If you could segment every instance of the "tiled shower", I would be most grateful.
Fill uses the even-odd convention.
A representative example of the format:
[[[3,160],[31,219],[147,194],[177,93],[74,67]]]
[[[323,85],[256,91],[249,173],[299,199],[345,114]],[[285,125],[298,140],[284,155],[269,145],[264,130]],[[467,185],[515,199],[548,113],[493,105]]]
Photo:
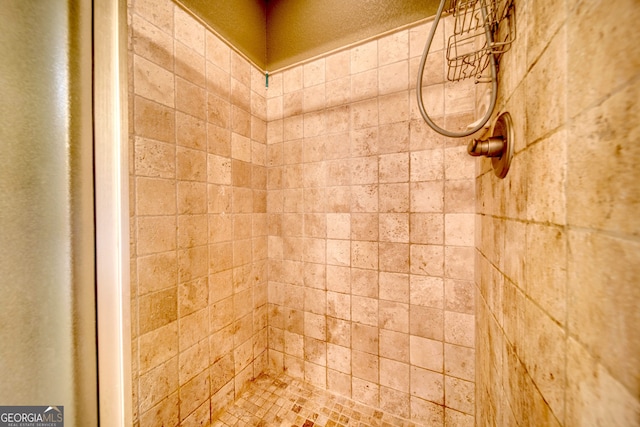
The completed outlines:
[[[639,268],[629,260],[637,255],[637,172],[627,160],[606,170],[587,153],[600,150],[598,130],[616,123],[627,132],[600,137],[612,151],[638,154],[628,135],[637,135],[637,121],[627,122],[621,113],[638,93],[637,67],[610,67],[606,60],[585,62],[585,53],[600,60],[595,40],[584,48],[568,48],[596,35],[587,30],[606,7],[586,0],[550,5],[518,0],[518,39],[501,64],[498,107],[512,112],[518,140],[512,170],[504,181],[493,176],[488,161],[476,161],[465,153],[467,140],[446,139],[429,130],[415,107],[415,75],[430,23],[404,28],[269,75],[268,88],[264,73],[170,0],[133,0],[129,8],[131,272],[134,425],[208,425],[261,374],[286,376],[421,425],[581,425],[580,416],[615,413],[623,426],[638,420],[638,338],[636,330]],[[450,128],[475,120],[476,86],[454,86],[444,81],[445,32],[440,31],[429,62],[424,91],[428,106]],[[639,56],[637,46],[610,43],[609,50]],[[619,84],[580,90],[604,74]],[[601,181],[604,173],[610,183],[608,197],[590,183]],[[621,19],[633,20],[633,13],[604,22],[611,27]],[[612,352],[605,339],[612,335],[618,344]],[[629,7],[637,16],[639,7],[629,0]]]

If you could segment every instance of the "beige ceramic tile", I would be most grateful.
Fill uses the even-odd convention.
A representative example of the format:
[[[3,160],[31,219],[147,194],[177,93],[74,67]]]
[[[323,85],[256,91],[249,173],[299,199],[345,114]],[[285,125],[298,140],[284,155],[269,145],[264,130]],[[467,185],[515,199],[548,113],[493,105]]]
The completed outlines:
[[[445,407],[444,421],[444,425],[447,426],[472,427],[475,423],[475,416],[449,409],[448,407]],[[516,423],[516,419],[513,419],[512,423],[509,424]]]
[[[228,101],[209,92],[207,100],[207,119],[209,123],[224,128],[229,128],[230,120],[230,105]]]
[[[410,337],[410,359],[411,365],[437,372],[443,372],[444,356],[443,343],[439,341],[412,335]]]
[[[445,245],[462,246],[473,246],[474,242],[474,231],[475,221],[474,214],[468,214],[445,214]]]
[[[457,280],[451,279],[445,279],[445,309],[457,312],[471,314],[475,313],[475,283],[468,281]]]
[[[409,54],[409,31],[407,30],[396,32],[387,36],[383,37],[378,40],[378,51],[379,65],[381,66],[407,59]]]
[[[410,52],[411,57],[421,56],[423,52],[426,43],[427,37],[433,23],[433,21],[432,21],[413,27],[409,30]],[[436,52],[442,50],[445,42],[444,29],[446,18],[438,24],[430,49],[430,52]]]
[[[442,340],[444,337],[444,320],[443,311],[439,309],[412,305],[410,308],[410,333],[417,336],[434,340]]]
[[[206,86],[206,63],[205,58],[202,53],[197,52],[182,43],[176,42],[175,47],[176,52],[175,63],[176,76],[179,76],[190,82],[202,87]]]
[[[146,99],[136,95],[134,103],[134,129],[136,136],[143,137],[168,142],[175,142],[175,111],[171,108]]]
[[[167,1],[137,0],[133,6],[132,10],[168,34],[173,35],[174,29],[174,11],[175,7],[174,3]]]
[[[173,40],[171,36],[137,14],[133,14],[132,19],[132,34],[133,52],[169,70],[173,70]]]
[[[175,233],[176,225],[176,221],[174,217],[167,217],[152,216],[148,217],[142,217],[138,219],[137,242],[137,251],[139,255],[168,251],[176,249],[176,238]]]
[[[209,387],[210,385],[209,372],[206,370],[179,388],[180,397],[180,410],[181,418],[185,418],[206,401],[209,395]]]
[[[379,330],[379,352],[381,357],[408,363],[409,361],[409,355],[410,347],[408,334],[386,330]]]
[[[159,366],[170,359],[174,357],[178,354],[178,324],[174,321],[164,326],[147,333],[141,336],[139,342],[139,365],[140,375],[152,369]]]
[[[352,380],[352,398],[356,401],[367,405],[376,407],[378,405],[379,397],[379,386],[374,383],[354,377]]]
[[[350,74],[350,52],[347,50],[335,53],[329,56],[325,60],[325,76],[327,82],[349,76]]]
[[[445,178],[448,180],[456,180],[473,179],[475,176],[475,159],[467,154],[465,146],[456,146],[445,149]]]
[[[168,215],[175,214],[176,210],[176,205],[175,201],[176,193],[175,182],[171,180],[160,179],[156,178],[145,178],[141,177],[136,179],[136,191],[137,195],[136,206],[136,210],[139,215]]]
[[[180,316],[180,364],[175,373],[186,386],[179,397],[190,397],[178,410],[185,423],[205,421],[208,401],[215,412],[267,365],[265,347],[271,347],[268,363],[320,387],[333,386],[361,402],[393,409],[395,414],[422,420],[443,419],[443,411],[427,401],[434,388],[420,388],[410,382],[409,363],[415,357],[408,333],[418,340],[443,340],[445,324],[443,313],[445,294],[442,277],[445,272],[443,178],[472,179],[446,171],[446,156],[424,160],[418,155],[409,162],[411,100],[407,91],[409,31],[404,31],[272,76],[268,91],[257,93],[262,76],[212,34],[199,38],[200,27],[183,26],[190,18],[178,16],[175,23],[178,40],[194,39],[194,46],[179,45],[181,62],[191,62],[200,71],[202,62],[191,48],[206,56],[208,98],[201,97],[202,73],[184,66],[177,73],[188,80],[177,79],[177,122],[168,126],[163,122],[174,113],[140,97],[135,104],[134,129],[146,140],[139,145],[161,161],[144,163],[147,158],[139,157],[140,172],[152,179],[177,177],[186,181],[174,186],[174,197],[179,218],[137,217],[137,249],[140,254],[154,254],[137,263],[143,295],[140,318],[149,317],[150,296],[173,288],[169,280],[151,284],[158,264],[165,270],[175,264],[179,285],[176,306]],[[356,96],[374,96],[379,90],[390,95],[344,105],[351,90],[349,72],[372,77],[370,87],[365,79],[356,79]],[[240,300],[265,305],[267,301],[283,304],[287,315],[267,317]],[[269,277],[279,281],[255,288],[258,277],[267,277],[266,262],[259,267],[256,260],[266,260],[267,248],[275,257],[269,264]],[[455,291],[447,303],[464,314],[468,296]],[[456,278],[464,253],[453,251],[446,272]],[[173,166],[172,148],[155,141],[175,142],[175,128],[180,147]],[[137,213],[157,215],[162,204],[150,203]],[[457,358],[450,363],[451,374],[468,375]],[[210,353],[211,367],[203,370],[199,354]],[[435,181],[433,186],[408,186],[409,177],[415,181]],[[438,148],[435,140],[417,143],[422,150]],[[254,100],[263,97],[263,112],[254,113]],[[151,366],[174,356],[153,356]],[[142,330],[158,330],[153,322],[142,323]],[[440,349],[438,374],[442,379],[443,355]],[[253,165],[270,165],[261,174]],[[409,276],[409,262],[419,267]],[[171,256],[177,246],[181,250],[173,262]],[[412,229],[411,242],[429,245],[408,246]],[[323,110],[325,102],[338,107]],[[150,194],[141,180],[144,197]],[[268,208],[271,215],[256,216]],[[144,413],[160,404],[156,400]]]
[[[402,302],[406,303],[409,302],[409,275],[401,273],[380,272],[379,277],[379,299],[384,300]]]
[[[378,69],[373,69],[371,70],[365,71],[351,76],[351,81],[350,100],[353,102],[371,98],[377,96],[379,92],[378,73]]]
[[[325,97],[327,107],[342,105],[346,104],[350,99],[351,78],[348,76],[329,81],[325,84]]]
[[[411,182],[426,181],[444,180],[444,165],[443,158],[444,152],[440,149],[416,151],[411,153]]]
[[[286,94],[298,91],[303,89],[303,66],[296,66],[282,72],[282,81],[283,93]]]
[[[207,60],[228,74],[230,70],[230,54],[231,50],[227,44],[219,38],[211,33],[207,32],[205,38],[206,51],[205,55]]]
[[[188,248],[207,244],[207,219],[206,215],[182,215],[178,217],[178,232],[177,230],[178,247],[183,248]]]
[[[379,330],[378,328],[353,322],[351,325],[351,346],[353,350],[357,350],[372,354],[377,354],[379,349],[379,338],[378,334]]]
[[[413,421],[427,425],[442,425],[444,421],[444,410],[443,406],[428,400],[423,399],[412,394],[411,399],[411,417]]]
[[[376,242],[356,241],[352,241],[351,248],[351,266],[359,268],[370,269],[377,269],[378,265],[378,245]]]
[[[567,98],[566,75],[567,71],[566,50],[566,30],[564,26],[559,31],[536,63],[527,75],[525,82],[526,99],[527,141],[532,142],[562,125],[567,111]]]
[[[434,372],[416,367],[411,367],[411,386],[410,388],[412,396],[427,400],[440,405],[444,405],[444,376],[440,373]]]
[[[174,75],[170,72],[147,60],[137,55],[134,55],[134,79],[135,94],[141,96],[169,107],[173,107],[175,104],[174,95],[175,97],[174,86]]]
[[[175,7],[174,18],[175,22],[174,27],[174,32],[175,38],[191,48],[201,55],[205,55],[205,28],[198,22],[187,12],[179,7]]]
[[[396,154],[389,154],[380,156],[379,161],[379,179],[381,183],[403,182],[407,182],[409,177],[409,159],[407,153],[398,153]]]
[[[326,246],[327,254],[326,256],[327,264],[335,265],[350,266],[350,253],[351,245],[350,241],[346,240],[327,240]]]
[[[378,63],[378,48],[377,41],[373,41],[357,46],[351,49],[351,73],[356,73],[377,67]]]
[[[408,212],[410,205],[410,187],[408,183],[397,183],[395,184],[380,184],[379,189],[379,208],[380,212]]]
[[[179,400],[178,393],[175,392],[141,415],[139,421],[141,427],[151,427],[157,425],[157,423],[161,423],[164,425],[177,425],[179,422]]]
[[[415,274],[441,277],[444,272],[444,251],[442,246],[430,245],[422,245],[412,244],[410,250],[410,265],[411,273]]]
[[[204,371],[209,367],[209,343],[207,339],[205,339],[191,347],[182,351],[179,356],[179,383],[181,386],[194,377]]]
[[[412,304],[428,307],[437,308],[443,308],[443,279],[438,277],[432,277],[412,274],[410,277],[410,300]]]
[[[444,217],[442,214],[420,213],[416,213],[414,214],[410,214],[410,242],[420,244],[444,244]]]
[[[529,220],[547,222],[562,225],[566,224],[566,209],[567,203],[566,198],[567,170],[566,166],[567,156],[567,146],[566,141],[568,133],[564,131],[560,131],[532,146],[529,151],[529,174],[527,184],[527,216]]]
[[[380,229],[379,234],[379,238],[381,241],[394,242],[409,242],[409,215],[401,213],[391,213],[389,214],[380,214],[379,219],[379,225]]]
[[[175,251],[165,252],[137,258],[138,290],[138,295],[143,295],[147,293],[164,289],[174,286],[177,282],[177,260]]]
[[[638,46],[633,43],[634,23],[639,13],[638,3],[626,2],[622,8],[609,8],[604,4],[582,2],[568,16],[566,33],[559,32],[551,42],[548,49],[552,49],[555,40],[566,34],[566,43],[573,48],[567,50],[567,66],[572,78],[567,78],[568,104],[569,114],[572,118],[587,107],[605,98],[619,87],[637,76],[636,62],[639,57]],[[591,29],[596,21],[600,25],[603,32],[613,36],[596,43],[599,34]],[[593,61],[594,66],[585,68],[587,63]],[[575,75],[582,68],[586,72]],[[587,84],[594,80],[597,84]]]
[[[524,340],[524,362],[535,384],[553,412],[561,423],[564,419],[565,408],[564,403],[566,384],[566,332],[554,322],[551,318],[532,303],[528,302],[525,309],[525,327],[529,332]]]
[[[407,393],[409,392],[410,378],[409,380],[410,372],[410,365],[393,360],[382,358],[379,359],[380,371],[380,385],[396,390]]]
[[[240,54],[232,50],[231,55],[231,65],[230,74],[239,82],[248,87],[250,87],[251,83],[251,66],[247,60],[243,58]]]
[[[474,279],[474,263],[472,262],[475,249],[472,247],[447,246],[445,249],[445,262],[444,275],[448,278],[470,281]]]
[[[148,410],[178,389],[178,359],[175,357],[145,374],[140,377],[140,412],[143,413]]]
[[[184,316],[190,314],[207,306],[208,302],[208,292],[209,294],[208,280],[205,276],[192,281],[180,284],[178,288],[178,306],[179,316]]]
[[[365,380],[374,383],[378,383],[379,379],[379,358],[375,355],[359,351],[352,351],[352,366],[351,368],[353,377]]]
[[[410,187],[410,193],[411,201],[410,208],[412,212],[419,213],[433,213],[442,212],[444,207],[444,200],[443,181],[430,181],[428,182],[424,182],[412,183]]]
[[[378,90],[381,95],[393,93],[407,90],[409,86],[409,61],[401,61],[380,68],[378,74]]]
[[[566,318],[567,296],[566,292],[567,276],[567,240],[562,228],[528,224],[527,229],[527,247],[525,255],[527,264],[525,271],[527,294],[551,315],[559,324],[564,324]]]
[[[633,325],[637,325],[639,313],[637,309],[639,268],[635,256],[640,250],[636,241],[623,239],[600,233],[584,231],[571,231],[568,236],[571,257],[568,261],[568,328],[585,347],[590,354],[606,367],[616,380],[620,382],[630,390],[636,389],[638,385],[638,358],[640,343],[636,329]]]
[[[401,303],[388,301],[380,301],[379,306],[379,311],[378,315],[379,321],[379,327],[382,329],[394,330],[400,332],[409,333],[409,305]]]
[[[444,373],[449,376],[454,377],[472,382],[475,380],[475,352],[473,348],[466,347],[445,343],[444,348]]]
[[[175,175],[175,145],[168,144],[143,138],[135,137],[135,172],[137,176],[149,176],[167,178],[173,178]]]
[[[405,243],[381,242],[379,244],[379,269],[381,272],[404,273],[409,273],[410,259],[410,246]]]
[[[351,126],[352,130],[357,130],[378,125],[378,102],[377,98],[372,100],[366,100],[351,104]]]
[[[347,347],[351,346],[351,326],[350,322],[345,320],[327,317],[327,342]]]
[[[231,86],[230,77],[228,71],[225,71],[218,66],[208,61],[206,63],[206,87],[207,89],[223,99],[227,100],[230,98]]]
[[[246,111],[251,111],[251,92],[250,88],[247,84],[236,79],[232,75],[230,87],[231,88],[230,95],[230,101],[233,103],[234,107],[240,108]]]
[[[176,141],[178,145],[190,148],[202,150],[207,150],[207,145],[206,122],[195,117],[180,112],[176,112]]]
[[[303,69],[303,74],[304,88],[317,85],[325,82],[325,59],[321,58],[308,63],[304,64]]]
[[[367,325],[374,326],[378,326],[378,314],[379,304],[377,299],[353,295],[351,298],[351,302],[352,312],[351,319],[355,322],[361,323]]]
[[[188,426],[192,426],[205,425],[210,422],[210,400],[206,399],[202,404],[185,419],[183,421],[183,425]]]
[[[405,91],[382,96],[379,97],[379,124],[386,124],[402,122],[407,122],[409,119],[409,94]]]
[[[635,103],[640,91],[640,83],[636,82],[627,86],[598,106],[588,110],[576,117],[569,130],[566,152],[568,162],[566,183],[567,219],[569,223],[586,227],[637,235],[640,228],[636,214],[639,199],[637,189],[638,169],[635,165],[640,157],[634,135],[638,135],[638,111],[630,107]],[[607,131],[603,131],[603,119],[607,123],[606,127]],[[580,191],[586,187],[591,191]]]
[[[446,406],[468,414],[473,414],[475,405],[474,394],[474,383],[447,376],[445,376],[445,404]]]
[[[380,386],[379,409],[402,418],[410,418],[410,395],[407,393],[398,391],[388,387]]]
[[[632,425],[638,418],[640,411],[640,403],[637,397],[616,380],[587,352],[585,348],[573,339],[569,339],[567,351],[567,414],[566,425],[581,425],[591,423],[596,424]]]
[[[303,89],[303,112],[311,112],[321,110],[326,106],[326,97],[324,84],[320,84]]]

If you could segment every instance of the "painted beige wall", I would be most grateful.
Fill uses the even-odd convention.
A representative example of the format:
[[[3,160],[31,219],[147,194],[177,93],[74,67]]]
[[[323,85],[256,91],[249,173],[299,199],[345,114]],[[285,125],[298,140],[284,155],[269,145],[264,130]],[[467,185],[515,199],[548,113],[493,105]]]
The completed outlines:
[[[408,0],[400,2],[392,0],[358,1],[328,0],[274,0],[267,2],[255,0],[221,0],[213,2],[205,0],[175,0],[193,13],[249,58],[260,68],[273,71],[313,57],[418,21],[433,15],[437,7],[437,0]]]

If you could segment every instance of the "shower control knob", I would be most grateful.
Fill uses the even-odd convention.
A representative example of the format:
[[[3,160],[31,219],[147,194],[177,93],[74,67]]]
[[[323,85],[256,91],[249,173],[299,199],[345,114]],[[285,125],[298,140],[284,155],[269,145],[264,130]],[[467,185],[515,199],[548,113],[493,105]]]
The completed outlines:
[[[505,112],[498,117],[493,127],[492,136],[485,140],[478,139],[474,139],[468,144],[467,149],[468,153],[473,156],[485,156],[491,158],[495,175],[502,179],[507,175],[513,155],[514,137],[514,130],[511,117],[509,113]]]
[[[467,149],[468,153],[473,156],[500,157],[504,149],[505,143],[503,137],[491,137],[486,140],[474,139],[468,144]]]

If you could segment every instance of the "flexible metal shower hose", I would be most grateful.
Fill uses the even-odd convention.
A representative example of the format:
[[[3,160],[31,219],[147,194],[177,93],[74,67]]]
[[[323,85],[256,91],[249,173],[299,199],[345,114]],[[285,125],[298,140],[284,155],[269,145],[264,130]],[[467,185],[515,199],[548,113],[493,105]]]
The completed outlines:
[[[430,48],[439,22],[441,18],[446,0],[441,0],[429,34],[425,46],[419,67],[417,79],[416,91],[418,108],[423,118],[430,127],[437,132],[445,136],[459,138],[468,136],[476,132],[485,126],[491,116],[496,103],[497,95],[497,79],[496,62],[493,53],[490,53],[489,63],[491,75],[491,96],[488,108],[484,116],[473,128],[460,132],[453,132],[442,128],[435,124],[428,114],[424,106],[422,95],[422,83],[425,65]],[[485,26],[485,35],[488,47],[492,46],[493,41],[490,27]],[[483,18],[486,22],[486,5],[481,8]]]

